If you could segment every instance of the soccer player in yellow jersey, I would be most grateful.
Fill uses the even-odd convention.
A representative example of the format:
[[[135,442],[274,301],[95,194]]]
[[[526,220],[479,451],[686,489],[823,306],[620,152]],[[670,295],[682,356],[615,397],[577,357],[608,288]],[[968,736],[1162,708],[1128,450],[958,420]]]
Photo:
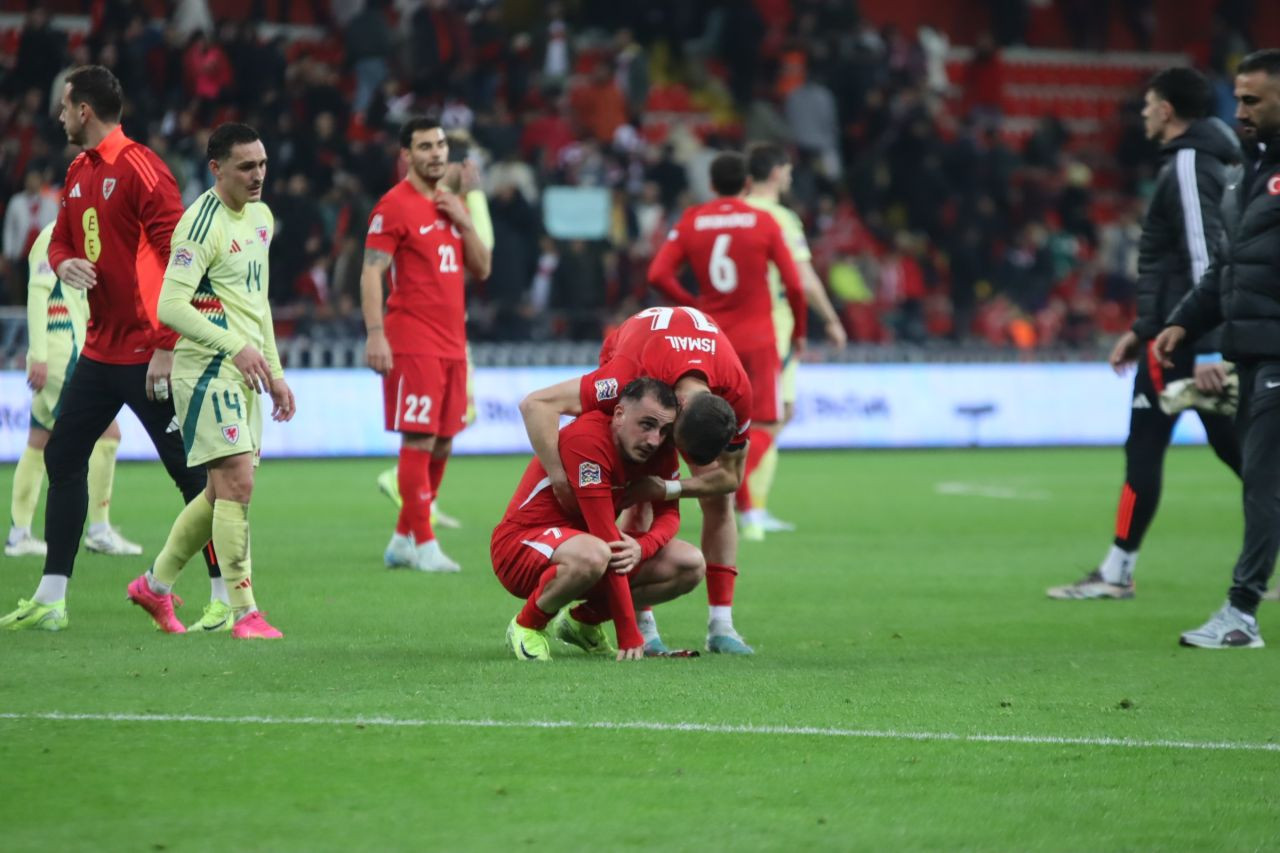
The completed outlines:
[[[7,556],[46,555],[46,543],[33,535],[31,527],[45,472],[43,453],[59,410],[63,388],[75,368],[84,339],[89,313],[87,291],[63,286],[46,257],[55,223],[51,223],[40,232],[29,253],[27,377],[33,396],[27,445],[19,459],[14,476],[11,506],[11,525],[4,551]],[[114,420],[95,446],[89,460],[88,482],[90,527],[84,544],[91,551],[111,555],[132,556],[142,554],[142,547],[123,538],[108,521],[117,452],[121,437],[119,425]]]
[[[172,378],[175,407],[190,465],[207,465],[209,486],[180,513],[151,569],[129,584],[128,597],[148,612],[163,632],[182,633],[187,629],[176,619],[171,589],[185,563],[211,538],[217,552],[230,597],[232,636],[245,639],[283,637],[257,610],[252,586],[248,509],[261,448],[262,410],[259,394],[270,394],[273,420],[289,421],[295,413],[295,398],[284,378],[275,341],[268,296],[268,251],[274,228],[274,217],[260,198],[268,159],[257,132],[244,124],[228,123],[217,127],[208,140],[207,155],[216,185],[197,199],[174,229],[170,259],[159,301],[158,318],[181,336],[175,350]]]
[[[800,276],[808,304],[821,316],[827,340],[838,349],[843,349],[848,338],[842,323],[812,265],[812,257],[800,218],[780,202],[780,197],[790,189],[792,167],[783,148],[774,144],[764,143],[750,147],[747,156],[751,186],[745,200],[750,204],[773,215],[781,228]],[[777,433],[748,482],[748,488],[739,492],[739,510],[741,514],[741,538],[745,541],[761,541],[767,532],[794,531],[794,525],[773,517],[765,507],[777,467]],[[769,270],[769,283],[774,296],[774,324],[780,356],[783,363],[782,384],[783,418],[774,428],[779,433],[793,415],[796,396],[797,361],[791,350],[791,338],[795,320],[785,298],[778,270],[771,262]]]

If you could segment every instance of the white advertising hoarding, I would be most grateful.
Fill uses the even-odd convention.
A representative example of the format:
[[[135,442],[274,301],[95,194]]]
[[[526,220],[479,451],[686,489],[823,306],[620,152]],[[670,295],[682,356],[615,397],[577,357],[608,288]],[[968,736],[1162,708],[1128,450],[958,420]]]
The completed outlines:
[[[1103,364],[828,364],[801,366],[795,418],[781,438],[782,448],[861,448],[1122,444],[1127,434],[1132,378],[1116,376]],[[394,455],[398,437],[383,430],[381,383],[369,370],[318,369],[289,371],[289,379],[298,399],[298,414],[290,424],[265,424],[264,455],[269,457]],[[474,379],[478,420],[455,440],[456,454],[529,452],[517,405],[526,392],[586,372],[585,367],[479,368]],[[24,443],[28,424],[30,393],[20,372],[0,372],[0,461],[16,461]],[[124,435],[119,456],[129,459],[154,459],[154,452],[140,424],[127,412],[120,417]],[[1202,443],[1205,435],[1197,418],[1190,414],[1179,421],[1175,442]]]

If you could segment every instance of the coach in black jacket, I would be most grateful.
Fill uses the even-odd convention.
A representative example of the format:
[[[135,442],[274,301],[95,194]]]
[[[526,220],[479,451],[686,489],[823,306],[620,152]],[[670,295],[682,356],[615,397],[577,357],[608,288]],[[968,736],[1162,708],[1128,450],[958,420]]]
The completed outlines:
[[[1228,601],[1203,627],[1181,634],[1182,644],[1214,648],[1263,646],[1255,614],[1273,570],[1280,545],[1280,49],[1257,51],[1240,61],[1236,79],[1237,117],[1248,142],[1243,176],[1227,188],[1223,206],[1226,239],[1200,283],[1177,305],[1155,343],[1155,352],[1167,364],[1181,342],[1221,323],[1222,354],[1236,362],[1240,373],[1240,403],[1237,419],[1243,454],[1244,543],[1236,564]]]
[[[1114,541],[1098,567],[1073,584],[1048,589],[1050,598],[1072,600],[1132,598],[1134,594],[1133,574],[1142,540],[1155,515],[1161,492],[1163,464],[1178,416],[1164,413],[1158,399],[1167,384],[1193,375],[1200,390],[1219,393],[1226,375],[1217,351],[1217,335],[1211,331],[1176,349],[1167,368],[1151,354],[1151,344],[1168,314],[1205,271],[1223,233],[1220,205],[1229,172],[1237,169],[1242,154],[1236,134],[1217,119],[1206,118],[1211,104],[1211,87],[1205,77],[1193,69],[1180,67],[1163,70],[1149,81],[1142,114],[1148,138],[1161,142],[1162,163],[1144,221],[1140,243],[1137,316],[1132,328],[1118,340],[1108,361],[1118,373],[1136,361],[1129,434],[1125,445],[1126,463],[1125,480],[1117,509]],[[1200,411],[1199,415],[1214,451],[1238,475],[1241,463],[1239,446],[1229,416]]]

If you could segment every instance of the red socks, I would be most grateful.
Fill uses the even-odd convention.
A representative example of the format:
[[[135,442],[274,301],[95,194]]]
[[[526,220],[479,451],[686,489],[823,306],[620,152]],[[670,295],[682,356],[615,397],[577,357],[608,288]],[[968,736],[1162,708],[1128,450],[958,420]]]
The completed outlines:
[[[555,614],[542,611],[537,605],[538,600],[544,592],[545,588],[555,577],[557,573],[557,565],[552,565],[545,570],[540,577],[538,585],[530,595],[516,618],[516,623],[523,627],[535,630],[543,630]]]
[[[430,509],[433,493],[430,469],[432,460],[429,452],[403,445],[400,450],[397,478],[401,496],[403,502],[396,528],[397,534],[412,535],[417,545],[435,539],[430,520]]]
[[[738,573],[736,568],[732,566],[708,563],[706,569],[706,586],[709,606],[731,606],[733,602],[735,580]]]
[[[449,456],[438,457],[432,456],[429,467],[430,475],[430,482],[433,499],[439,494],[444,473],[449,460]]]

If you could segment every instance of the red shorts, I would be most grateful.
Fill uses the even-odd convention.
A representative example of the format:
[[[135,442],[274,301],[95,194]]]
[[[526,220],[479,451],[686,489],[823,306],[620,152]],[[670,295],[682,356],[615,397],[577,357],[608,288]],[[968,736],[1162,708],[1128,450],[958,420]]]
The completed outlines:
[[[738,354],[741,364],[750,380],[752,389],[752,405],[751,416],[753,424],[774,423],[781,420],[781,377],[782,365],[775,343],[770,345],[744,352],[740,350]]]
[[[542,574],[552,563],[552,556],[556,548],[578,535],[585,535],[586,531],[565,527],[525,527],[508,524],[504,522],[495,528],[491,538],[491,558],[495,574],[506,589],[518,598],[527,598],[536,588]]]
[[[467,364],[465,359],[446,359],[433,356],[393,354],[393,367],[383,379],[385,429],[389,431],[436,435],[450,439],[464,429],[467,409]]]

